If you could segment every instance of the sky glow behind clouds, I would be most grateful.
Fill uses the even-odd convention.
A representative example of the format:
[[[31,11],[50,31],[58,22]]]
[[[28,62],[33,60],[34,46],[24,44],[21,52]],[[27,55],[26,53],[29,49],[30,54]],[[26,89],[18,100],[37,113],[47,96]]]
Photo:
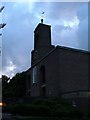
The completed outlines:
[[[16,2],[10,3],[12,2],[7,2],[9,3],[4,3],[2,4],[6,7],[5,8],[2,13],[3,15],[2,19],[3,21],[4,22],[8,24],[6,26],[3,30],[3,73],[9,75],[9,76],[13,76],[15,73],[20,72],[26,70],[30,67],[30,61],[31,57],[30,53],[33,48],[34,35],[33,33],[35,28],[38,24],[39,23],[41,18],[41,14],[44,10],[45,13],[44,18],[44,23],[49,24],[51,25],[52,33],[52,42],[55,46],[57,45],[61,45],[69,47],[76,48],[84,50],[88,50],[88,3],[76,3],[72,2],[72,3],[67,2],[64,3],[60,2],[58,3],[48,2],[43,3],[45,2],[38,3],[40,2],[33,2],[27,3],[19,2],[21,3]]]

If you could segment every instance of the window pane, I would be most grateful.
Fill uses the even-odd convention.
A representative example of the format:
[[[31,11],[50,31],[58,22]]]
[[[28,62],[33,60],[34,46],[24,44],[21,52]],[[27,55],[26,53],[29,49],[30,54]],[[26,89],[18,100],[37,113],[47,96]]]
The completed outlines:
[[[33,69],[33,83],[36,83],[37,81],[37,69],[36,65]]]

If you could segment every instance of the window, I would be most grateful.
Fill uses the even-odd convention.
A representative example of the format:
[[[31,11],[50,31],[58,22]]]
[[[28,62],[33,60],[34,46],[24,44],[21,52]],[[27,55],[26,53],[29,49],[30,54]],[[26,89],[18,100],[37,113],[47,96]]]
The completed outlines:
[[[45,79],[46,75],[45,77],[45,66],[41,66],[40,71],[40,77],[41,83],[45,83],[46,80]]]
[[[46,95],[46,83],[45,85],[46,81],[46,73],[45,66],[44,65],[40,67],[40,71],[39,75],[40,79],[40,95],[43,97],[47,96]]]
[[[32,88],[31,87],[31,77],[32,76],[28,75],[28,89]]]
[[[32,82],[35,83],[37,82],[37,68],[36,65],[33,69],[32,74]]]
[[[39,42],[39,34],[37,33],[35,33],[35,42],[34,44],[35,50],[38,46]]]

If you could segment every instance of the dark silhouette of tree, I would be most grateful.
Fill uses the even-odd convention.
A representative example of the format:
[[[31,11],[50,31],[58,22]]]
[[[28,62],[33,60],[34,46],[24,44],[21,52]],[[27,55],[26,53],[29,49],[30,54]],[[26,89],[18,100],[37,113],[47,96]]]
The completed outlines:
[[[24,97],[26,93],[26,72],[21,72],[23,73],[18,73],[14,76],[3,90],[3,97]]]
[[[8,81],[11,79],[5,75],[2,75],[2,87],[4,88],[6,85],[7,87]]]

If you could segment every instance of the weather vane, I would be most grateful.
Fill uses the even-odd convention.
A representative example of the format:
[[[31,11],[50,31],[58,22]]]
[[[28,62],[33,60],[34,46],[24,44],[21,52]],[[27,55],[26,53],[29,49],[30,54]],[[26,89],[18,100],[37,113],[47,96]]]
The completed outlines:
[[[43,24],[43,20],[45,12],[42,12],[41,21],[42,25]]]

